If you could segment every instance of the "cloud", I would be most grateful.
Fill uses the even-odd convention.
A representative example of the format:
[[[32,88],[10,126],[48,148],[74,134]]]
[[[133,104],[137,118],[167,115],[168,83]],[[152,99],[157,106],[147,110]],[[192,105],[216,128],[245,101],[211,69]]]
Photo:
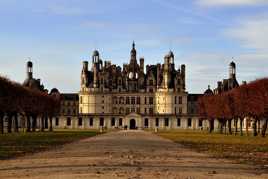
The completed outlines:
[[[267,21],[268,15],[264,15],[266,16],[262,16],[246,19],[245,19],[239,22],[237,26],[231,28],[225,29],[224,34],[228,37],[238,41],[241,45],[242,47],[251,49],[256,50],[260,52],[264,52],[268,53],[268,48],[267,44],[268,40],[268,19]]]
[[[268,1],[266,0],[198,0],[196,1],[198,5],[207,6],[214,6],[212,7],[217,6],[249,6],[256,5],[254,6],[259,5],[268,4]]]
[[[33,12],[37,13],[41,13],[57,15],[62,16],[78,16],[86,14],[92,11],[87,11],[84,9],[79,7],[73,6],[69,6],[61,4],[55,4],[45,7],[41,7],[34,9],[33,8]]]
[[[212,16],[202,13],[199,12],[191,8],[182,6],[184,4],[180,3],[172,3],[171,1],[159,0],[150,0],[154,3],[156,3],[160,5],[165,8],[169,9],[173,11],[177,11],[179,15],[183,13],[184,19],[180,19],[176,21],[182,21],[187,24],[200,24],[200,20],[202,20],[212,22],[216,25],[223,25],[225,26],[227,24],[223,24],[221,20]],[[186,17],[189,16],[191,17]],[[195,20],[196,19],[198,20]]]

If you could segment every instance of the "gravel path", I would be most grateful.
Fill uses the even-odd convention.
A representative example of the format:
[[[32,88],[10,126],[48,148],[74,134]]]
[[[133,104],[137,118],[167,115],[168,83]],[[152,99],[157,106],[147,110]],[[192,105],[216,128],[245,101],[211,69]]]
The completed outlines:
[[[78,142],[66,145],[58,149],[26,156],[15,159],[0,161],[0,178],[41,178],[58,179],[81,178],[130,178],[134,179],[145,178],[164,178],[168,179],[179,178],[184,179],[231,178],[235,179],[244,178],[268,178],[268,174],[261,174],[251,166],[234,164],[227,160],[218,160],[210,158],[208,155],[195,152],[185,148],[178,144],[148,132],[142,131],[121,131],[117,132],[113,132],[98,136],[82,140]]]

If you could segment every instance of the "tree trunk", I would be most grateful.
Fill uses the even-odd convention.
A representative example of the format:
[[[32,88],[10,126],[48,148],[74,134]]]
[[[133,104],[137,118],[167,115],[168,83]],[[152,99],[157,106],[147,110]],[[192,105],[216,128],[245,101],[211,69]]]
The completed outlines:
[[[35,114],[32,118],[32,132],[35,132],[36,131],[37,117]]]
[[[31,130],[31,118],[28,114],[26,117],[27,118],[26,121],[26,132],[30,132]]]
[[[14,132],[18,132],[17,133],[19,132],[18,119],[18,115],[19,114],[15,113],[14,118]]]
[[[223,120],[224,126],[224,132],[226,136],[227,134],[227,126],[226,125],[227,123],[225,119]]]
[[[49,117],[49,131],[52,132],[53,131],[52,118],[53,117]]]
[[[241,118],[240,119],[240,136],[243,136],[243,120],[245,119]]]
[[[223,134],[223,130],[224,126],[223,122],[220,118],[218,121],[219,121],[219,122],[220,127],[219,125],[220,132],[219,130],[220,134]]]
[[[254,119],[253,122],[252,126],[253,130],[253,136],[257,136],[258,135],[257,130],[257,119]]]
[[[237,135],[238,129],[238,119],[236,117],[234,120],[235,131],[235,135]]]
[[[263,119],[265,120],[263,125],[262,128],[261,133],[263,138],[264,136],[265,138],[267,128],[268,120],[268,118]]]
[[[213,119],[209,119],[209,133],[213,133],[212,132],[214,129],[214,124]]]
[[[260,134],[261,130],[260,118],[259,120],[258,118],[257,122],[258,126],[257,129],[257,133]]]
[[[40,119],[40,128],[41,132],[44,132],[44,119],[43,115]]]
[[[10,133],[12,132],[12,115],[9,114],[7,115],[8,119],[7,132]]]
[[[228,122],[228,130],[230,135],[232,135],[232,124],[231,126],[232,119],[229,119]]]
[[[0,134],[3,134],[4,132],[4,114],[0,114]]]
[[[249,127],[250,119],[249,117],[246,117],[246,133],[248,137],[249,135],[249,129],[248,131]]]

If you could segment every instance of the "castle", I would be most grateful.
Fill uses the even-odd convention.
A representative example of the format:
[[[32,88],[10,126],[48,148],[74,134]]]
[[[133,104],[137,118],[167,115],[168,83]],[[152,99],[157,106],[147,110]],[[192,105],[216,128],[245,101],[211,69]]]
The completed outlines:
[[[172,51],[165,55],[163,64],[148,65],[145,67],[144,62],[144,58],[140,58],[138,63],[135,43],[133,42],[130,54],[130,59],[128,64],[124,64],[122,68],[108,61],[103,61],[98,50],[94,51],[92,57],[92,66],[89,70],[89,62],[84,60],[81,75],[81,84],[79,93],[67,94],[61,94],[61,110],[59,116],[54,120],[53,124],[54,128],[90,129],[111,128],[146,129],[144,128],[159,129],[203,129],[208,127],[208,122],[204,120],[199,119],[197,107],[197,98],[204,94],[189,94],[186,90],[186,85],[185,81],[186,73],[186,68],[183,63],[178,70],[175,66],[175,57]],[[218,93],[225,90],[228,90],[238,85],[235,74],[236,68],[233,62],[229,66],[230,70],[229,79],[223,80],[223,82],[218,82],[218,88],[213,91],[210,89],[205,90],[205,94],[209,94]],[[53,92],[58,91],[53,88]]]

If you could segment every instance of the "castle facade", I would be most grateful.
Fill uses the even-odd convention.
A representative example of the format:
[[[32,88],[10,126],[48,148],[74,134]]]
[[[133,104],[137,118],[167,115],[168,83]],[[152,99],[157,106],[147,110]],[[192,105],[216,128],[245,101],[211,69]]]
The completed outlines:
[[[138,64],[137,53],[134,42],[130,54],[130,59],[128,64],[124,64],[122,68],[108,61],[102,61],[99,51],[94,51],[92,57],[92,66],[89,70],[88,61],[84,61],[81,76],[81,87],[79,93],[79,117],[76,125],[81,127],[92,128],[98,128],[102,127],[111,128],[127,128],[131,129],[142,128],[199,128],[203,127],[202,120],[200,123],[196,109],[192,114],[187,110],[193,106],[188,106],[188,94],[186,90],[185,76],[186,70],[185,65],[182,65],[177,69],[174,62],[175,60],[173,52],[170,51],[164,58],[164,64],[147,65],[145,68],[144,62],[144,58],[140,58]]]

